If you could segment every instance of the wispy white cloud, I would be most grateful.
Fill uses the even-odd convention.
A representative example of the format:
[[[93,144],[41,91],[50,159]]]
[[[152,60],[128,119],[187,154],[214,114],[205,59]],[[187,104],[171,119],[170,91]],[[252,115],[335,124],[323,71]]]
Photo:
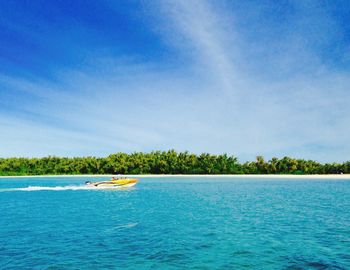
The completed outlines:
[[[190,58],[197,71],[206,75],[208,80],[214,79],[211,83],[215,84],[219,92],[231,95],[234,91],[238,96],[239,76],[237,68],[234,62],[238,56],[238,37],[231,27],[232,19],[228,13],[224,13],[213,3],[206,1],[181,1],[174,1],[162,2],[160,9],[163,16],[163,27],[160,29],[171,45],[176,47],[182,51],[182,55]]]

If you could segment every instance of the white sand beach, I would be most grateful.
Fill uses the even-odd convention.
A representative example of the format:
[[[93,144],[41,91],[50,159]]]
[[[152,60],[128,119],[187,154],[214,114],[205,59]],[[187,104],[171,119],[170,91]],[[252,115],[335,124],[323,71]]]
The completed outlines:
[[[234,179],[239,178],[250,178],[254,179],[258,178],[265,179],[301,179],[334,180],[350,180],[350,174],[326,174],[304,175],[296,175],[282,174],[278,175],[272,174],[257,174],[235,175],[194,175],[174,174],[170,175],[166,174],[156,174],[134,175],[122,175],[103,174],[99,175],[40,175],[18,176],[0,176],[0,180],[2,178],[55,178],[59,177],[72,178],[87,177],[85,178],[104,177],[118,177],[116,176],[125,177],[148,178],[230,178]]]

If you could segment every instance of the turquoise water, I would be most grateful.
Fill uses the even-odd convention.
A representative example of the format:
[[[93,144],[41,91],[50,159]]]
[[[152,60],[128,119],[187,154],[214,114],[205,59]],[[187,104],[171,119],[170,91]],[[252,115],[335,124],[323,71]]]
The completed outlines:
[[[87,180],[83,178],[47,178],[35,179],[26,178],[22,179],[0,179],[0,269],[350,269],[350,181],[241,179],[157,178],[142,179],[136,187],[125,190],[88,190],[81,186]]]

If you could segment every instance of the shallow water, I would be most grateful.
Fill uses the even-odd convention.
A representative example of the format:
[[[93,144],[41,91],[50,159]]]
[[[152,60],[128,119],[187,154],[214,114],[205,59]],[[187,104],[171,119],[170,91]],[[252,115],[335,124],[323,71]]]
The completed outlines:
[[[208,269],[350,269],[350,181],[305,180],[194,178],[144,178],[133,188],[115,191],[90,189],[82,186],[86,178],[16,178],[12,179],[0,179],[0,269]]]

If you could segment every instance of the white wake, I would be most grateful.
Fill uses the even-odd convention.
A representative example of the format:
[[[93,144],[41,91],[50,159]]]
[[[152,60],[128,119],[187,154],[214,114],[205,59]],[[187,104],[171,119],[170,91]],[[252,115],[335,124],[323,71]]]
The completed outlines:
[[[12,188],[0,189],[0,192],[9,191],[56,191],[75,190],[111,190],[120,189],[123,187],[112,187],[114,188],[108,187],[99,187],[83,185],[72,185],[68,186],[56,186],[52,187],[48,186],[32,186],[17,188]]]

